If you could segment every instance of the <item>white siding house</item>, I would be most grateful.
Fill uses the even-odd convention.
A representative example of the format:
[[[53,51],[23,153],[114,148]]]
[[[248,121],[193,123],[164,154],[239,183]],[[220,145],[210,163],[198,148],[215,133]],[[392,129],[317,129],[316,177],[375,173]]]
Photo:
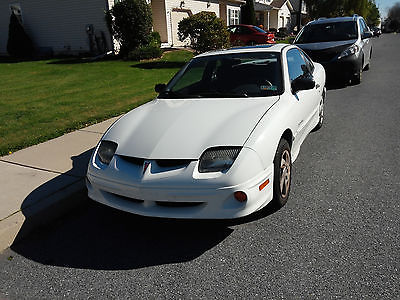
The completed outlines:
[[[98,47],[102,48],[104,43],[107,50],[112,49],[111,39],[105,22],[104,13],[108,8],[108,0],[17,0],[12,1],[6,0],[0,0],[0,55],[6,54],[7,50],[8,31],[11,11],[10,8],[14,5],[20,7],[23,24],[26,31],[31,38],[37,51],[46,54],[52,53],[57,54],[75,54],[85,52],[95,51]]]
[[[151,2],[153,14],[153,22],[154,30],[159,32],[163,46],[183,46],[187,43],[179,41],[177,31],[178,33],[178,24],[182,19],[203,11],[216,13],[214,14],[226,21],[226,25],[234,24],[238,24],[240,19],[240,5],[246,2],[243,0],[192,0],[152,0]]]
[[[293,8],[289,0],[255,0],[255,6],[257,25],[261,25],[268,30],[272,28],[278,29],[284,27],[289,28],[291,25],[291,15]]]

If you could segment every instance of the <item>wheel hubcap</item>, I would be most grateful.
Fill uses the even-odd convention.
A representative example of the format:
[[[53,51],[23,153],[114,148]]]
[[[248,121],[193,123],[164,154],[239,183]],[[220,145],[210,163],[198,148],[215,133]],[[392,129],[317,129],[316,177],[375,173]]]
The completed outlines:
[[[290,154],[288,150],[285,150],[282,154],[281,160],[280,173],[280,189],[281,195],[284,199],[288,196],[290,184],[291,165],[290,162]]]
[[[321,102],[319,116],[320,122],[321,124],[324,118],[324,104],[325,103]]]

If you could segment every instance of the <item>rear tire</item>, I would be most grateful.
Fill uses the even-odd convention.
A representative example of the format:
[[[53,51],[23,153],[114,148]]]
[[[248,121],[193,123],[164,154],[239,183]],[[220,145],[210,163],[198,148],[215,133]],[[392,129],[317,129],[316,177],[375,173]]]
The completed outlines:
[[[291,181],[291,177],[292,165],[290,149],[289,143],[285,139],[281,139],[278,146],[274,159],[274,170],[273,193],[273,203],[279,208],[284,206],[288,200],[290,191]]]

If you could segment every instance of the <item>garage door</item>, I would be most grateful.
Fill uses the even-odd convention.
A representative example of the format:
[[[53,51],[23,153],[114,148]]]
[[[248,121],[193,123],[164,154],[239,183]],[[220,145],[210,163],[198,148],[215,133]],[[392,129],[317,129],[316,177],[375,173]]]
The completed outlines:
[[[172,45],[175,46],[182,46],[189,45],[190,43],[190,41],[188,39],[183,42],[180,41],[178,37],[178,25],[181,20],[185,18],[189,17],[189,16],[188,12],[174,11],[173,10],[171,15],[172,29]]]

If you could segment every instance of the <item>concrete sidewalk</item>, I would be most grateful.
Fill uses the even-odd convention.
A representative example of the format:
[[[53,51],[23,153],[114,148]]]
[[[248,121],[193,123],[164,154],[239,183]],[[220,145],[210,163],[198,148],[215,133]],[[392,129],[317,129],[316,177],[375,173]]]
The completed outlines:
[[[105,131],[117,118],[116,117],[43,143],[16,152],[7,156],[0,157],[0,252],[8,247],[17,239],[22,237],[38,227],[46,224],[64,214],[68,210],[79,204],[81,197],[77,197],[76,193],[85,193],[85,178],[88,162],[93,149]]]

